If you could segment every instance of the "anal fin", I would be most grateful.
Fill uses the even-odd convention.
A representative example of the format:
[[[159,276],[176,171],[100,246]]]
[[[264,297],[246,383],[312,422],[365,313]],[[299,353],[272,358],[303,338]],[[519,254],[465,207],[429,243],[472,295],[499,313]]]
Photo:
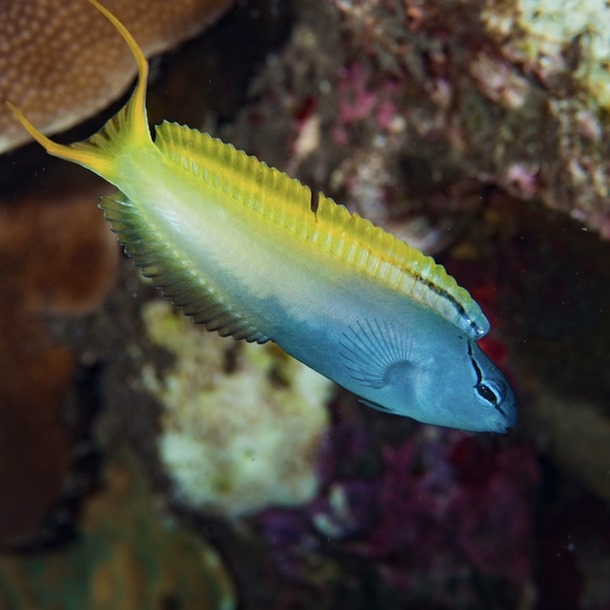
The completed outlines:
[[[154,283],[171,302],[182,310],[184,314],[192,317],[196,323],[202,324],[209,330],[214,330],[223,336],[230,336],[252,342],[264,343],[270,339],[257,329],[201,277],[195,273],[185,260],[181,259],[159,237],[154,228],[149,225],[135,205],[128,198],[116,193],[113,197],[103,197],[100,206],[126,252],[132,258],[144,275],[152,279]]]

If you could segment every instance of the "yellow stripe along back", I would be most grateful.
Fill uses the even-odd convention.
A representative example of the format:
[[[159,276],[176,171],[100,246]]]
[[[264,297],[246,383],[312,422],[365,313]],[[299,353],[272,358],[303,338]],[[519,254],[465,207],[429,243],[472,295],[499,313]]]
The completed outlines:
[[[441,265],[382,229],[321,194],[314,194],[308,187],[233,147],[196,130],[165,121],[156,128],[156,144],[162,153],[188,171],[199,176],[224,192],[238,205],[246,206],[274,224],[278,230],[308,242],[322,253],[328,254],[332,259],[372,278],[436,313],[462,330],[474,339],[479,339],[489,330],[489,324],[478,305],[466,290],[460,287]]]

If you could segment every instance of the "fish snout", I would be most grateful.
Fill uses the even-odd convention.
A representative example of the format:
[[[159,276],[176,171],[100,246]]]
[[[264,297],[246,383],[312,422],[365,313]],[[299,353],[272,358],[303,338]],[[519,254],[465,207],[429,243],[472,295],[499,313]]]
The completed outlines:
[[[516,427],[518,420],[518,415],[515,399],[511,395],[511,399],[504,402],[505,403],[496,407],[497,412],[493,420],[494,430],[500,433],[506,433],[511,429]]]

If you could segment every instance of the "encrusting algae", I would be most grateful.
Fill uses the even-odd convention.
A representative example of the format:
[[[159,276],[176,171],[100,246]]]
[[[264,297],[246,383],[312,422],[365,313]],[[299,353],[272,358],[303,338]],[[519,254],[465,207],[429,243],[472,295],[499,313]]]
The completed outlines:
[[[607,40],[607,33],[610,26],[610,4],[601,0],[514,0],[514,4],[503,13],[501,9],[490,6],[483,10],[483,21],[489,25],[490,29],[506,35],[513,30],[515,52],[523,54],[532,62],[537,63],[545,78],[557,77],[569,64],[569,49],[573,50],[575,63],[574,78],[591,97],[593,101],[606,110],[610,109],[610,73],[608,66],[610,59],[610,47]]]

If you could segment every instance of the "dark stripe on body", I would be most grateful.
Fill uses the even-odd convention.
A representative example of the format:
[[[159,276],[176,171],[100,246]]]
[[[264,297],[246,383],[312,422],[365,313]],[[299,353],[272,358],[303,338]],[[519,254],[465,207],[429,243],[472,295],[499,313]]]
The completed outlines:
[[[316,189],[310,189],[310,210],[316,217],[319,206],[320,192]]]

